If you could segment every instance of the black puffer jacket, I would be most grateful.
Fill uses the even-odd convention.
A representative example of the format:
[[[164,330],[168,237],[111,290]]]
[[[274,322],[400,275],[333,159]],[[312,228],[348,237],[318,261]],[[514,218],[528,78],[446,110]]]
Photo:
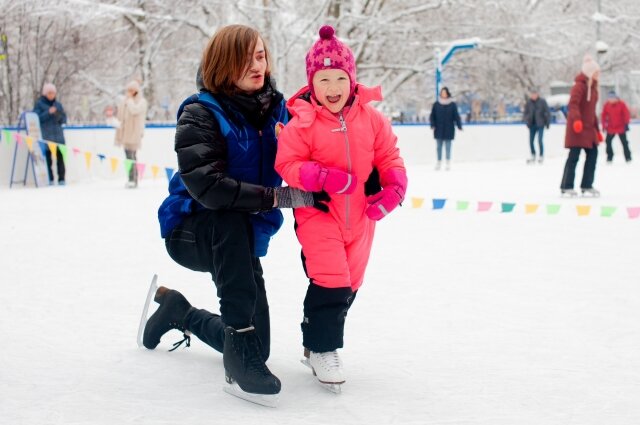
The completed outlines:
[[[273,188],[242,182],[227,175],[227,144],[213,115],[204,105],[193,103],[185,107],[178,121],[176,129],[175,144],[180,172],[184,184],[192,197],[205,207],[211,209],[227,209],[251,212],[271,210],[274,199]],[[282,100],[282,94],[274,90],[268,109],[260,111],[261,105],[257,102],[253,104],[242,101],[233,103],[236,108],[242,110],[248,121],[254,121],[255,117],[268,116],[273,107]],[[236,99],[218,96],[223,107]]]

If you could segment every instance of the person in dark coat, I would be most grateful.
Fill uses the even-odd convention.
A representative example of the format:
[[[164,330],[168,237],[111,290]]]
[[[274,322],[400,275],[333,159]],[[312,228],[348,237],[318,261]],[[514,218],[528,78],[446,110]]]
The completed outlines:
[[[538,142],[539,151],[538,162],[542,164],[544,156],[543,136],[545,128],[549,129],[551,115],[548,105],[545,99],[539,96],[539,90],[536,88],[531,88],[529,98],[526,103],[523,115],[523,120],[529,129],[529,137],[531,157],[527,161],[527,163],[535,163],[536,159],[535,140],[537,134]]]
[[[67,116],[61,103],[56,100],[57,88],[51,83],[47,83],[43,85],[42,96],[36,101],[33,112],[37,114],[40,120],[41,136],[42,140],[53,142],[64,145],[65,141],[62,125],[67,122]],[[58,151],[56,155],[56,159],[58,182],[59,185],[65,185],[65,167],[63,155]],[[52,168],[53,159],[51,150],[47,144],[45,153],[49,183],[49,185],[54,185],[54,176]]]
[[[569,154],[565,165],[560,187],[561,193],[571,196],[578,195],[574,188],[575,170],[581,151],[584,150],[586,155],[581,185],[582,193],[594,196],[599,196],[599,191],[593,188],[598,149],[598,143],[602,142],[603,137],[599,130],[596,108],[598,97],[598,81],[600,74],[600,67],[590,55],[585,55],[580,73],[575,77],[575,81],[570,93],[565,136],[565,148],[569,149]]]
[[[452,100],[450,92],[447,87],[443,87],[440,92],[440,96],[437,102],[433,105],[429,120],[431,128],[434,132],[434,137],[437,143],[437,161],[435,169],[440,170],[442,162],[442,149],[444,144],[445,149],[446,169],[450,170],[451,150],[451,144],[455,137],[455,126],[462,131],[461,121],[456,103]]]
[[[603,108],[601,115],[602,127],[606,133],[605,144],[606,142],[607,163],[611,163],[613,159],[612,141],[617,134],[622,144],[626,163],[630,162],[632,159],[626,134],[629,128],[630,118],[630,112],[625,102],[618,97],[614,90],[608,93],[608,99]]]
[[[228,392],[257,403],[272,405],[281,387],[280,381],[265,365],[270,353],[270,323],[266,289],[260,258],[266,256],[269,241],[282,225],[283,217],[279,208],[314,206],[313,194],[288,187],[280,187],[282,180],[274,168],[278,132],[289,119],[284,99],[271,79],[267,47],[257,30],[241,25],[229,25],[218,30],[204,50],[197,82],[201,91],[187,98],[179,108],[175,142],[179,170],[169,181],[169,194],[158,210],[161,232],[169,256],[179,264],[191,270],[211,273],[220,301],[220,315],[193,307],[180,292],[164,287],[157,288],[154,300],[161,305],[145,324],[142,342],[147,349],[154,349],[164,334],[173,328],[183,331],[187,342],[191,333],[222,354]]]

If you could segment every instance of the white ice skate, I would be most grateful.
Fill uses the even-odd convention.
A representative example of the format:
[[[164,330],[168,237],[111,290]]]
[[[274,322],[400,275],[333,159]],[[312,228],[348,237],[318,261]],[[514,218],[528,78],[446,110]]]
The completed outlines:
[[[341,385],[345,382],[342,363],[337,351],[323,352],[319,353],[310,351],[305,348],[304,357],[301,362],[312,370],[321,385],[330,391],[337,394],[341,394]]]
[[[578,194],[574,189],[561,189],[561,194],[564,198],[564,196],[572,197],[576,197]]]
[[[582,192],[582,196],[585,197],[598,197],[600,196],[600,192],[596,189],[592,188],[586,188],[581,190]]]
[[[157,284],[158,275],[154,274],[150,285],[143,309],[140,321],[137,337],[137,343],[140,348],[143,348],[143,335],[144,331],[148,318],[148,312],[151,301],[156,293],[157,289],[158,289]]]

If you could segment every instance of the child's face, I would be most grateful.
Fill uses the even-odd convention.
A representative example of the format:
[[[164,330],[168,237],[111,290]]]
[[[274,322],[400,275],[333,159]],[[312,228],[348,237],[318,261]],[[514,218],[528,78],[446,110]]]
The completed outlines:
[[[265,74],[267,67],[267,60],[264,45],[262,40],[258,37],[254,51],[251,56],[241,78],[236,83],[237,88],[246,93],[253,93],[263,88],[265,79]]]
[[[344,70],[336,69],[318,70],[314,75],[312,82],[316,99],[324,106],[333,113],[341,112],[347,101],[350,93],[350,80],[348,75]]]

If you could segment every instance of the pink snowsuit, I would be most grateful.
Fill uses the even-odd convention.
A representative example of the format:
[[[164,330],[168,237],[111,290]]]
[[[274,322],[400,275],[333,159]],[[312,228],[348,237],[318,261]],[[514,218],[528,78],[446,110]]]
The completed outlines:
[[[364,185],[375,166],[382,177],[386,171],[394,168],[405,175],[404,163],[396,146],[397,139],[387,118],[368,103],[382,100],[380,87],[370,88],[358,84],[354,101],[344,116],[341,111],[337,116],[313,100],[309,102],[299,97],[310,90],[305,86],[286,103],[293,117],[279,135],[275,168],[289,186],[304,189],[300,176],[300,167],[308,161],[318,162],[322,167],[334,167],[356,176],[357,184],[355,191],[349,195],[332,193],[328,214],[311,207],[295,209],[296,233],[302,247],[307,275],[318,286],[329,288],[350,287],[355,292],[362,284],[372,244],[376,222],[367,217],[365,210],[369,205],[366,200]],[[380,184],[385,187],[384,176]]]

